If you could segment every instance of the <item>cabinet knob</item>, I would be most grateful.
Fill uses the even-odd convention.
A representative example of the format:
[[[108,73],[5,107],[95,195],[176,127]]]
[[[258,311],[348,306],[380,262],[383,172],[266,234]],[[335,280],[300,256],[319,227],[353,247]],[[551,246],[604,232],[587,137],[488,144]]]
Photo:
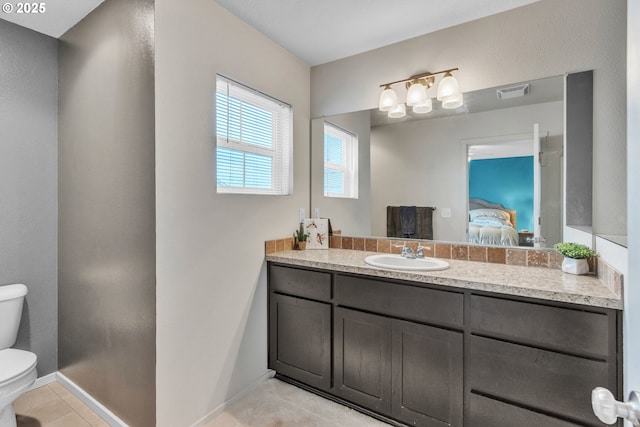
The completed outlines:
[[[601,387],[597,387],[592,392],[592,406],[594,413],[600,421],[606,424],[611,425],[615,423],[618,417],[628,420],[635,426],[640,426],[640,392],[632,391],[627,402],[621,402],[617,401],[609,390]]]

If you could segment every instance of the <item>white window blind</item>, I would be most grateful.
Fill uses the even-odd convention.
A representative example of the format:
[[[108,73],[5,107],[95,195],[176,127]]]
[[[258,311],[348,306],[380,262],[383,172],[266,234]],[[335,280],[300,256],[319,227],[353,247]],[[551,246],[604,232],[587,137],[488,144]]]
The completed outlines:
[[[354,134],[328,122],[324,123],[324,195],[327,197],[358,198],[358,137]]]
[[[292,189],[292,114],[291,106],[225,77],[216,75],[216,134],[217,138],[216,157],[217,193],[269,194],[276,195],[290,194]]]

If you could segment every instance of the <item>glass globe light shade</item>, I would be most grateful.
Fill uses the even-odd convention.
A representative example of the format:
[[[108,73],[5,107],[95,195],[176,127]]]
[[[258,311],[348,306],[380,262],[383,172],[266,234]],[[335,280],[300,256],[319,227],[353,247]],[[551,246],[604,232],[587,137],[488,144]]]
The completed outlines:
[[[449,73],[447,73],[440,82],[438,86],[437,95],[437,100],[442,101],[446,98],[452,97],[460,94],[459,86],[457,80]]]
[[[398,103],[397,95],[393,89],[388,86],[386,86],[380,96],[379,101],[379,110],[384,111],[389,111],[396,107]]]
[[[405,116],[406,114],[406,108],[405,104],[397,104],[397,106],[393,109],[388,111],[388,117],[393,118],[401,118]]]
[[[458,95],[446,98],[442,100],[442,107],[445,109],[455,109],[463,105],[463,95],[464,94],[460,93]]]
[[[424,114],[428,113],[432,111],[432,99],[428,98],[424,103],[416,105],[413,106],[413,112],[419,114]]]
[[[427,101],[427,97],[425,88],[422,84],[415,80],[411,85],[408,90],[407,95],[406,106],[413,106],[425,103]]]

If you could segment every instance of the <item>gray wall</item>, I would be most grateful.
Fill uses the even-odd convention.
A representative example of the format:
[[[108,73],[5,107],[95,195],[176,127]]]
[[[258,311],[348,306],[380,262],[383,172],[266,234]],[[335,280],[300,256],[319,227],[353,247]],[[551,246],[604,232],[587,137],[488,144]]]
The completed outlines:
[[[154,170],[155,156],[153,12],[153,0],[108,0],[61,38],[59,50],[59,370],[131,426],[155,426],[155,185]]]
[[[38,372],[41,377],[57,370],[57,77],[57,40],[48,37],[0,19],[0,285],[18,282],[24,283],[29,288],[16,347],[36,352],[38,359]]]

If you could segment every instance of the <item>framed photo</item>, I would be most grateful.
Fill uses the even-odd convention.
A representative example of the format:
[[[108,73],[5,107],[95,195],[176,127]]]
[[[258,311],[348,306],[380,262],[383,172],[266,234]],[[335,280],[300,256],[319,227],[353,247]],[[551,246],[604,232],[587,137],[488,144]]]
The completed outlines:
[[[329,233],[328,218],[306,218],[304,221],[304,230],[309,236],[307,239],[307,243],[306,250],[321,249],[329,249]]]

